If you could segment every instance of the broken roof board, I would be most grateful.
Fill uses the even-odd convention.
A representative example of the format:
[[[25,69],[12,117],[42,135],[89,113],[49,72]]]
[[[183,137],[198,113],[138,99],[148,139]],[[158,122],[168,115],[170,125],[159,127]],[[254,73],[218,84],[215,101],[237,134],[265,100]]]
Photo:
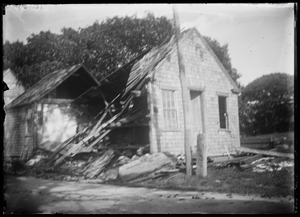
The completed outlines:
[[[57,70],[47,75],[35,84],[28,90],[21,95],[12,102],[5,107],[10,108],[23,105],[32,103],[40,99],[60,85],[60,84],[79,70],[82,69],[90,76],[93,81],[94,85],[98,85],[99,83],[95,78],[88,70],[86,67],[81,64],[79,64],[71,67],[67,69],[59,70]]]
[[[128,80],[129,74],[133,65],[139,60],[147,53],[148,53],[150,49],[148,49],[141,54],[130,61],[118,69],[114,71],[107,76],[100,80],[99,85],[96,87],[92,87],[82,94],[76,98],[72,103],[79,104],[85,103],[90,104],[95,104],[94,99],[97,99],[102,98],[101,94],[103,94],[109,99],[107,100],[112,99],[120,93],[123,92]]]
[[[127,84],[126,91],[124,95],[137,86],[141,79],[145,77],[149,72],[153,73],[157,70],[153,70],[160,62],[165,60],[167,55],[176,50],[175,38],[171,38],[169,42],[161,46],[153,48],[150,52],[145,55],[142,59],[133,66]],[[203,42],[208,50],[230,82],[233,87],[233,91],[240,92],[238,87],[231,77],[228,72],[212,50],[207,42],[195,28],[192,28],[181,33],[181,40],[184,40],[188,35],[192,33],[192,31],[196,32],[199,37]]]
[[[139,56],[112,73],[103,79],[99,82],[99,86],[91,88],[74,100],[74,103],[78,104],[84,102],[90,102],[94,99],[103,99],[102,94],[109,98],[114,98],[117,94],[122,93],[123,100],[127,101],[131,98],[130,96],[132,90],[139,90],[143,87],[146,82],[146,78],[152,75],[160,65],[165,61],[167,56],[176,50],[176,42],[173,36],[169,41],[159,46],[155,47]],[[238,87],[220,61],[212,50],[207,42],[195,28],[193,28],[181,32],[181,40],[185,40],[186,37],[194,31],[199,37],[203,42],[210,53],[220,67],[223,72],[229,80],[233,87],[233,90],[238,93],[240,91]],[[126,87],[124,87],[124,84],[127,80]]]

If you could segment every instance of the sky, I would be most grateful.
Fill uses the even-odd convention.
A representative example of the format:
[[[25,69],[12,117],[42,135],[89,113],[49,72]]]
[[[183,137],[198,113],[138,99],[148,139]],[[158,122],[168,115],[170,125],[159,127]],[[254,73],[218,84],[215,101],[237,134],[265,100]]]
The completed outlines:
[[[225,4],[175,4],[179,15],[181,29],[195,27],[202,35],[210,37],[217,40],[221,45],[228,44],[229,53],[232,65],[241,75],[240,81],[242,85],[246,85],[250,82],[266,74],[281,72],[294,75],[294,33],[295,23],[294,10],[294,4],[290,3],[278,4]],[[63,27],[70,27],[76,30],[81,27],[82,28],[92,25],[97,20],[100,22],[110,17],[117,16],[131,16],[144,17],[149,11],[156,16],[165,16],[171,19],[173,18],[172,4],[72,4],[44,5],[40,5],[8,5],[5,9],[5,15],[3,15],[3,43],[7,40],[11,42],[20,41],[26,43],[26,38],[33,34],[37,34],[41,31],[45,31],[49,30],[54,33],[59,33]]]

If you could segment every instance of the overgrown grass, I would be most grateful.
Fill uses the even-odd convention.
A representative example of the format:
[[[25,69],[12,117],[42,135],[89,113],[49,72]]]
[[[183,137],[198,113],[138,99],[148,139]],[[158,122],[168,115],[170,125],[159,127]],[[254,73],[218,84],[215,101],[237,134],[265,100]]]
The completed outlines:
[[[248,170],[243,171],[240,169],[235,167],[219,168],[211,166],[208,169],[208,175],[204,178],[193,176],[189,178],[183,173],[178,173],[165,177],[133,184],[130,185],[145,187],[151,187],[169,189],[175,189],[204,191],[221,192],[225,193],[252,194],[260,195],[263,197],[277,197],[294,196],[294,168],[284,168],[279,171],[267,172],[259,173]]]

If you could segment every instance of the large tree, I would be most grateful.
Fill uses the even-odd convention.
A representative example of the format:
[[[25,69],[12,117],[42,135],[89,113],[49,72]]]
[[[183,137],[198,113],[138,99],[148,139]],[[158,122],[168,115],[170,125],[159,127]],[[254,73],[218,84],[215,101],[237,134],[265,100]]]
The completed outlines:
[[[135,16],[116,17],[108,18],[100,23],[96,21],[93,25],[75,30],[71,28],[63,28],[60,34],[55,34],[48,31],[43,31],[38,34],[33,34],[27,38],[27,43],[16,42],[12,43],[6,42],[4,45],[4,69],[10,68],[16,73],[19,80],[27,87],[31,86],[40,79],[52,71],[80,63],[84,63],[92,72],[99,79],[128,62],[146,50],[169,40],[173,33],[173,22],[165,17],[154,17],[154,15],[149,13],[144,18],[138,18]],[[211,47],[230,74],[235,82],[240,76],[231,64],[231,60],[228,53],[228,44],[222,46],[214,39],[205,37]]]
[[[265,134],[279,132],[286,132],[293,129],[293,117],[294,87],[293,76],[283,73],[273,73],[261,77],[248,84],[242,91],[241,98],[240,113],[241,131],[247,135]]]
[[[117,17],[109,18],[100,23],[96,21],[93,25],[75,30],[71,28],[63,28],[60,34],[55,34],[48,31],[37,34],[32,34],[27,40],[26,44],[19,42],[12,43],[6,42],[4,45],[4,69],[9,68],[16,72],[18,78],[26,87],[30,87],[37,81],[47,74],[54,70],[80,63],[84,63],[95,75],[99,79],[131,60],[142,52],[167,40],[171,37],[173,30],[172,21],[164,17],[154,17],[154,15],[149,13],[143,18],[138,18],[134,16]]]

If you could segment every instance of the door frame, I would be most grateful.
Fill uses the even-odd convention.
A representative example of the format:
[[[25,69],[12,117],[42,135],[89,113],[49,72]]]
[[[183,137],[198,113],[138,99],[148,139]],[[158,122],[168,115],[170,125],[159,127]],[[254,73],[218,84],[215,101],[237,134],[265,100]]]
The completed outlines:
[[[200,106],[202,122],[202,131],[204,135],[206,132],[205,115],[205,88],[189,87],[188,86],[189,93],[189,95],[191,91],[197,92],[201,93],[199,94],[200,96]],[[189,106],[190,108],[192,107],[190,106]],[[189,102],[190,104],[190,101]]]
[[[206,133],[205,114],[205,93],[204,89],[194,88],[189,88],[189,94],[191,97],[191,92],[198,92],[199,94],[200,106],[201,123],[202,132],[203,135],[205,139],[206,137],[205,135]],[[192,109],[191,103],[191,99],[189,99],[189,108]],[[193,152],[197,150],[195,148],[191,147],[193,151]],[[200,135],[201,132],[198,132],[196,136],[196,139],[199,133]],[[195,143],[191,142],[191,145]],[[192,131],[191,134],[193,134]],[[189,118],[191,118],[190,116]],[[197,142],[196,143],[197,145]]]

